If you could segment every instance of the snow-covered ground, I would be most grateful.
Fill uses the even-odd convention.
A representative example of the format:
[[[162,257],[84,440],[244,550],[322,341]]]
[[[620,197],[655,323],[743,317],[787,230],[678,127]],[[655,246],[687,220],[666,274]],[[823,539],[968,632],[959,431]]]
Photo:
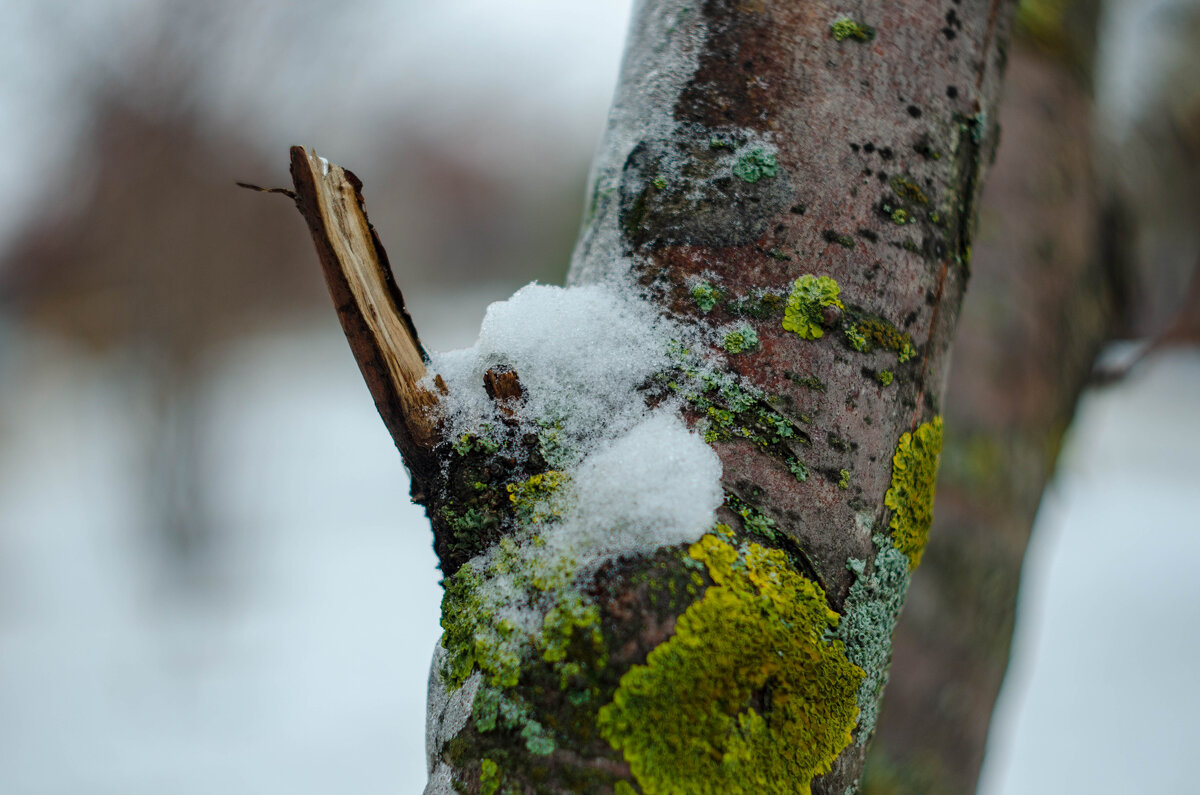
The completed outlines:
[[[7,337],[0,378],[0,790],[8,795],[103,793],[417,793],[424,783],[424,710],[429,657],[438,636],[438,574],[425,515],[408,501],[407,478],[332,316],[317,329],[288,329],[233,350],[216,365],[211,387],[201,400],[210,518],[217,530],[211,572],[199,587],[172,587],[152,537],[143,480],[146,398],[121,362],[96,361],[41,341]],[[503,297],[510,288],[499,287],[413,309],[429,340],[442,346],[467,344],[471,333],[438,320],[462,314],[478,319],[487,300]]]
[[[201,401],[212,521],[219,530],[211,574],[197,587],[172,588],[152,547],[140,476],[143,397],[119,366],[29,340],[0,359],[0,791],[14,795],[100,793],[417,793],[422,788],[425,681],[431,648],[438,634],[438,577],[423,515],[408,502],[404,472],[332,319],[318,327],[282,330],[232,350],[215,365],[212,385]],[[1200,683],[1192,673],[1200,642],[1200,582],[1190,567],[1200,556],[1200,521],[1191,503],[1200,479],[1200,353],[1161,356],[1125,383],[1086,398],[1065,453],[1061,475],[1046,501],[1029,559],[1013,678],[1006,689],[984,783],[984,794],[1187,792],[1192,779],[1188,750],[1200,742]],[[471,332],[445,318],[479,318],[485,301],[505,293],[500,286],[473,296],[413,302],[417,320],[436,347],[466,344]]]
[[[1181,793],[1197,791],[1193,752],[1200,743],[1200,683],[1195,664],[1200,654],[1200,580],[1193,565],[1200,559],[1200,382],[1200,353],[1194,349],[1162,355],[1135,371],[1128,381],[1085,396],[1071,431],[1056,481],[1045,496],[1024,570],[1014,657],[996,715],[979,795],[1036,795],[1040,793]]]

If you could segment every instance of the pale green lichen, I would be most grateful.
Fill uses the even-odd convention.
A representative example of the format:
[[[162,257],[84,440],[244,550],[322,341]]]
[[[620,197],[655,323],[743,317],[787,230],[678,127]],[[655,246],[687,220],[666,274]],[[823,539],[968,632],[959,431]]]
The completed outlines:
[[[745,530],[750,534],[759,536],[769,541],[773,541],[777,538],[778,532],[775,521],[766,516],[756,509],[733,494],[726,494],[725,506],[742,518]]]
[[[741,552],[724,538],[708,534],[690,548],[691,557],[704,564],[715,584],[677,620],[674,636],[650,652],[645,665],[635,665],[623,677],[611,703],[599,710],[598,726],[605,739],[623,754],[645,795],[710,795],[810,793],[813,777],[828,772],[839,753],[849,744],[857,716],[857,691],[865,674],[846,659],[842,641],[827,637],[838,624],[838,614],[829,609],[823,589],[794,570],[782,552],[751,543]]]
[[[795,458],[790,458],[786,462],[789,470],[798,482],[804,482],[807,480],[809,473],[807,466],[801,461]]]
[[[932,512],[939,460],[943,437],[943,421],[939,415],[930,421],[919,425],[915,431],[901,435],[893,459],[891,485],[885,496],[885,504],[892,512],[890,524],[894,546],[908,557],[910,570],[919,564],[932,522]]]
[[[674,391],[682,391],[686,400],[698,411],[704,415],[703,436],[705,442],[710,443],[735,439],[745,439],[765,449],[787,444],[789,439],[805,444],[809,443],[805,434],[772,407],[772,397],[752,387],[739,385],[731,376],[715,373],[684,372],[689,382],[700,387],[697,391],[689,390],[675,382],[668,383],[668,388]]]
[[[782,326],[786,330],[791,331],[805,339],[816,339],[824,336],[822,311],[828,307],[835,307],[841,311],[845,308],[839,298],[840,288],[836,281],[828,276],[817,276],[806,274],[796,280],[788,299]]]
[[[701,281],[695,284],[691,289],[690,293],[692,298],[700,309],[706,313],[712,310],[721,298],[722,292],[709,283]]]
[[[479,452],[488,455],[495,454],[500,448],[500,444],[484,436],[468,433],[463,435],[452,443],[452,447],[459,456],[466,456],[473,452]]]
[[[563,423],[559,420],[540,419],[537,424],[538,428],[537,434],[540,452],[542,456],[551,469],[560,471],[575,461],[576,451],[568,444],[562,431]]]
[[[928,197],[915,181],[903,175],[897,175],[890,180],[890,184],[897,197],[902,200],[921,205],[927,205],[929,201]]]
[[[891,220],[897,225],[904,225],[908,223],[910,219],[908,211],[902,208],[897,208],[891,212]]]
[[[446,581],[442,607],[442,645],[446,652],[438,673],[448,690],[458,689],[476,669],[483,677],[471,707],[475,730],[484,733],[501,730],[518,731],[531,754],[548,755],[556,746],[553,733],[539,722],[518,689],[524,664],[537,656],[550,665],[564,691],[573,686],[584,665],[569,653],[581,652],[590,668],[600,670],[608,664],[597,607],[587,602],[574,584],[576,562],[568,556],[546,553],[535,538],[522,548],[510,538],[502,538],[486,561],[467,563]],[[541,611],[540,632],[532,632],[518,614],[532,610]],[[512,602],[513,593],[523,594],[519,605]]]
[[[850,484],[851,474],[848,469],[841,469],[839,474],[840,478],[838,482],[838,487],[843,490],[848,489]]]
[[[899,363],[905,363],[915,355],[916,351],[910,335],[897,329],[895,325],[881,318],[867,315],[860,315],[844,326],[843,331],[847,341],[854,350],[861,352],[869,352],[876,347],[894,352]]]
[[[778,315],[784,304],[783,296],[768,291],[756,290],[748,294],[729,301],[725,307],[730,314],[752,317],[758,319],[767,319]]]
[[[868,348],[868,344],[865,336],[855,324],[849,324],[844,329],[844,334],[848,342],[853,349],[860,352],[865,352]]]
[[[894,374],[890,371],[885,369],[879,372],[876,377],[879,383],[883,386],[888,386],[894,381]]]
[[[737,354],[756,348],[759,344],[759,339],[755,330],[747,325],[724,335],[722,346],[728,353]]]
[[[545,756],[553,753],[556,744],[552,735],[534,716],[531,709],[525,701],[510,691],[488,686],[481,686],[477,692],[472,707],[472,720],[477,731],[484,733],[500,730],[519,731],[527,750],[534,755]]]
[[[760,147],[753,147],[738,155],[737,159],[732,169],[734,175],[749,183],[755,183],[764,178],[774,178],[778,171],[777,161],[775,155]]]
[[[856,743],[864,746],[876,726],[879,705],[887,680],[892,648],[892,634],[906,595],[910,579],[907,557],[893,546],[889,538],[883,535],[874,535],[874,541],[878,551],[869,576],[866,572],[866,560],[851,559],[847,565],[857,576],[845,603],[843,616],[834,636],[843,641],[847,658],[866,673],[857,693],[859,714]]]
[[[840,17],[831,24],[831,35],[838,42],[851,39],[864,43],[873,40],[875,36],[875,31],[873,27],[856,21],[848,17]]]

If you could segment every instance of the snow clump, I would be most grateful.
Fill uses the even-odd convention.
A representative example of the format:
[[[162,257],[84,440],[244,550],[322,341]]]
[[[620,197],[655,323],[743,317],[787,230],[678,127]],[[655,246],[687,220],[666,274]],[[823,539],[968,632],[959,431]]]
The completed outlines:
[[[720,482],[721,464],[714,451],[670,412],[658,411],[622,436],[600,447],[583,461],[573,477],[574,500],[554,538],[563,542],[577,554],[647,548],[691,542],[711,526],[723,498]]]
[[[496,407],[484,391],[483,374],[490,368],[515,370],[525,395],[517,416],[526,431],[546,427],[556,428],[563,442],[583,453],[599,441],[632,427],[647,414],[638,387],[669,366],[668,341],[679,332],[647,304],[603,285],[566,288],[535,284],[524,287],[506,301],[494,303],[487,309],[478,340],[472,348],[432,355],[432,369],[443,377],[450,394],[443,402],[453,435],[498,433],[502,426]]]
[[[440,405],[453,439],[469,433],[498,440],[529,433],[553,434],[557,454],[553,465],[565,475],[565,506],[560,521],[537,524],[536,533],[554,553],[586,558],[694,541],[711,527],[722,499],[720,462],[713,451],[678,418],[679,399],[670,397],[649,410],[641,390],[657,376],[680,364],[670,352],[692,341],[687,330],[661,315],[651,303],[612,286],[594,285],[566,288],[532,284],[488,308],[476,343],[472,348],[432,355],[432,370],[443,378],[449,392]],[[484,373],[491,368],[515,370],[523,396],[506,419],[484,389]]]

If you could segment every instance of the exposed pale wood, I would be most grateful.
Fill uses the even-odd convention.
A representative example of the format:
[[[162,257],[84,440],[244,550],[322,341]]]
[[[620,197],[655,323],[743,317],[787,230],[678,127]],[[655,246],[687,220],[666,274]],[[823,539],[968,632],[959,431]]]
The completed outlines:
[[[309,225],[328,286],[347,340],[383,419],[417,482],[432,463],[432,449],[439,440],[434,409],[439,397],[420,383],[426,374],[427,359],[390,268],[384,249],[367,217],[361,191],[362,183],[356,176],[301,146],[291,147],[291,167],[297,206]]]

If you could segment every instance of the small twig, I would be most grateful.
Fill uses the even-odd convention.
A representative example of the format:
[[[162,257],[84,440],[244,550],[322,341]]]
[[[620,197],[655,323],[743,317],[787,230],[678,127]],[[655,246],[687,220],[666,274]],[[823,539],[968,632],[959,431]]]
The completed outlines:
[[[259,192],[273,194],[279,194],[286,195],[294,201],[297,201],[298,198],[296,193],[290,189],[286,188],[267,188],[252,184],[238,181],[235,184],[239,187]]]
[[[1166,349],[1200,344],[1200,262],[1196,263],[1183,302],[1166,328],[1141,346],[1133,356],[1122,362],[1114,364],[1098,364],[1091,375],[1090,382],[1092,386],[1107,386],[1124,380],[1136,366],[1152,355]]]

